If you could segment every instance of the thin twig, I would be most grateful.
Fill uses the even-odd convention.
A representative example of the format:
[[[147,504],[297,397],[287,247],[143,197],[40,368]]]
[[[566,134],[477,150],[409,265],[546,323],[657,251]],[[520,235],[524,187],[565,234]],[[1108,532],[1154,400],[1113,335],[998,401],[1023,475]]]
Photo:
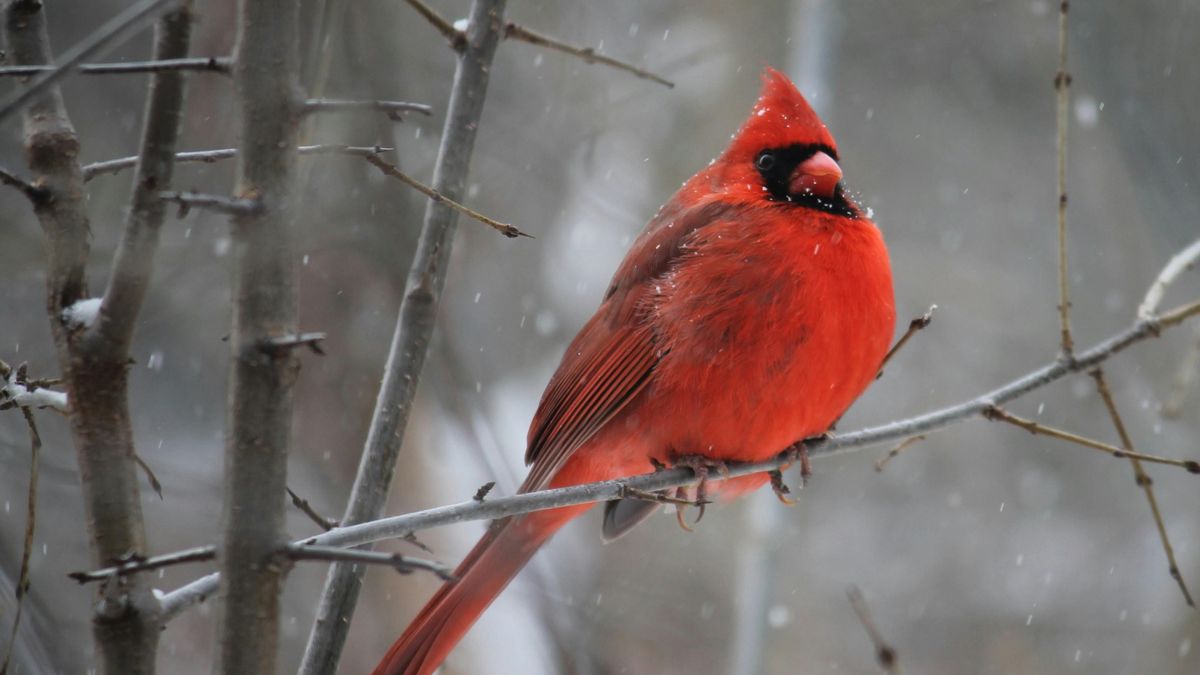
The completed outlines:
[[[847,596],[853,610],[867,633],[875,648],[877,662],[884,672],[898,675],[901,671],[896,650],[885,640],[875,624],[865,599],[858,587],[852,585],[847,590]]]
[[[933,314],[937,310],[938,306],[934,303],[925,313],[911,320],[909,325],[905,332],[887,353],[884,357],[880,365],[876,379],[882,378],[885,367],[899,350],[911,339],[913,335],[927,327],[932,322]]]
[[[233,216],[253,216],[262,213],[265,209],[263,202],[257,199],[249,199],[191,192],[165,191],[157,193],[162,201],[178,204],[180,208],[177,216],[183,219],[192,208],[197,208],[214,211]]]
[[[33,547],[36,524],[36,513],[39,476],[39,460],[42,443],[33,413],[28,407],[21,407],[21,411],[28,427],[31,447],[30,462],[30,472],[27,490],[27,509],[21,561],[14,594],[16,603],[10,637],[3,660],[0,664],[0,674],[7,673],[15,646],[22,615],[23,601],[29,590],[30,561]]]
[[[407,0],[407,2],[444,36],[455,51],[460,52],[466,48],[466,36],[464,32],[458,30],[447,20],[421,0]]]
[[[1153,481],[1144,470],[1139,459],[1130,456],[1130,462],[1137,484],[1142,488],[1150,508],[1169,566],[1169,573],[1176,581],[1187,604],[1194,608],[1195,604],[1177,563],[1176,557],[1161,514],[1153,487]],[[1089,373],[1095,381],[1099,392],[1125,450],[1132,452],[1134,448],[1102,369],[1098,367]]]
[[[589,47],[579,47],[565,43],[512,22],[508,22],[505,27],[505,38],[518,40],[578,57],[590,64],[600,63],[632,74],[640,78],[653,81],[669,88],[674,88],[674,83],[660,76],[622,61],[597,53],[596,49]]]
[[[78,73],[91,75],[151,73],[174,71],[212,72],[229,75],[232,69],[232,60],[226,57],[194,57],[190,58],[172,58],[157,60],[86,64],[77,65]],[[56,67],[49,65],[32,65],[28,66],[10,66],[0,67],[0,76],[26,76],[55,71]]]
[[[146,462],[139,455],[135,453],[133,459],[142,471],[150,485],[152,489],[162,501],[163,495],[162,486],[158,478]]]
[[[875,471],[881,472],[887,463],[903,451],[912,445],[926,439],[927,434],[919,434],[910,437],[902,441],[889,450],[887,454],[877,460],[874,465]]]
[[[425,195],[434,202],[444,204],[450,208],[466,215],[496,230],[505,236],[511,238],[522,237],[534,238],[510,224],[502,223],[486,216],[463,205],[432,188],[410,177],[378,155],[373,154],[364,156],[367,161],[377,167],[385,174],[395,178]]]
[[[320,514],[306,499],[302,498],[288,486],[287,492],[291,499],[293,505],[307,516],[313,522],[325,531],[329,531],[338,526],[338,521],[326,517]]]
[[[351,146],[340,144],[299,145],[297,152],[301,155],[317,155],[340,154],[354,156],[364,156],[393,150],[393,148],[378,146]],[[116,173],[135,166],[137,162],[137,156],[131,156],[92,163],[81,167],[85,182],[99,175]],[[237,153],[236,147],[210,150],[181,152],[175,154],[174,159],[176,163],[186,162],[191,163],[211,163],[236,157]]]
[[[150,557],[130,557],[116,565],[95,570],[73,572],[66,575],[70,578],[81,584],[98,581],[103,581],[112,577],[121,577],[140,572],[183,564],[216,560],[216,546],[209,545],[179,551],[163,555]]]
[[[0,183],[15,188],[24,194],[36,206],[47,198],[47,192],[0,166]]]
[[[73,70],[82,62],[105,48],[131,35],[134,30],[168,4],[180,0],[142,0],[111,19],[63,54],[58,64],[35,78],[27,85],[0,104],[0,120],[20,109]],[[11,4],[30,5],[32,0],[12,0]],[[40,64],[16,64],[21,65],[44,65]]]
[[[337,528],[327,533],[306,539],[302,543],[348,547],[403,537],[417,531],[471,520],[487,520],[560,507],[618,499],[630,488],[650,492],[692,484],[697,480],[689,468],[661,470],[629,478],[488,499],[484,502],[469,501]],[[1071,362],[1059,359],[974,398],[918,416],[842,434],[819,437],[805,442],[811,457],[826,457],[847,454],[878,445],[897,442],[913,435],[935,431],[978,416],[990,407],[1014,400],[1071,374],[1087,371],[1133,345],[1159,335],[1162,327],[1158,322],[1137,321],[1129,327],[1080,354]],[[168,619],[203,600],[218,586],[218,575],[213,574],[195,581],[168,594],[163,601],[163,611]],[[755,464],[729,466],[729,478],[767,472],[796,462],[796,454],[789,449],[771,460]],[[1200,302],[1180,308],[1200,314]],[[725,475],[714,474],[709,481],[725,480]]]
[[[997,406],[991,406],[980,413],[987,419],[1005,422],[1022,428],[1036,435],[1045,435],[1106,453],[1116,458],[1128,458],[1153,463],[1182,468],[1193,474],[1200,474],[1200,462],[1193,460],[1182,460],[1140,453],[1124,449],[1067,431],[1044,425],[1034,421],[1014,415]]]
[[[454,568],[433,561],[392,553],[309,545],[290,545],[287,550],[289,557],[294,560],[311,560],[348,563],[353,564],[371,564],[392,566],[398,573],[407,574],[419,570],[432,572],[444,581],[452,582],[456,580],[452,573]]]
[[[1162,415],[1167,418],[1174,418],[1179,416],[1195,384],[1197,373],[1200,369],[1200,327],[1195,331],[1191,345],[1177,369],[1171,391],[1162,407]]]
[[[1059,64],[1054,83],[1056,94],[1057,122],[1056,144],[1057,154],[1058,232],[1058,261],[1059,309],[1062,353],[1065,358],[1072,359],[1074,347],[1070,324],[1070,309],[1067,252],[1067,195],[1066,188],[1067,166],[1067,148],[1069,93],[1071,77],[1067,69],[1068,43],[1068,22],[1069,0],[1061,0],[1058,27]]]
[[[410,268],[369,430],[342,522],[353,525],[378,518],[384,506],[435,324],[436,313],[445,280],[458,217],[450,205],[463,195],[492,69],[493,58],[502,33],[506,0],[473,0],[467,34],[463,36],[430,191],[443,197],[427,203],[422,229]],[[353,565],[337,563],[330,568],[299,670],[300,675],[315,675],[336,670],[355,609],[365,571]],[[397,169],[376,156],[366,158],[386,173]],[[412,536],[413,530],[399,534]]]
[[[486,497],[495,486],[497,482],[493,481],[489,481],[481,486],[476,492],[473,497],[474,500],[480,502],[484,501]]]
[[[1181,273],[1193,266],[1200,257],[1200,238],[1175,255],[1174,255],[1163,269],[1147,291],[1142,302],[1137,311],[1139,318],[1148,319],[1153,317],[1167,289],[1178,277]]]
[[[0,359],[0,411],[13,407],[48,408],[64,414],[69,411],[67,394],[44,388],[47,384],[47,380],[28,380],[19,372],[21,368],[13,369]]]
[[[320,99],[308,99],[303,105],[302,114],[311,114],[319,112],[338,111],[377,111],[385,113],[389,119],[399,122],[403,120],[403,112],[415,112],[428,116],[432,114],[432,107],[425,104],[401,101],[334,99],[318,98]]]
[[[283,351],[295,349],[299,347],[306,347],[315,354],[323,356],[325,352],[321,344],[328,336],[323,332],[309,332],[272,337],[262,343],[261,348],[264,352],[275,354]]]

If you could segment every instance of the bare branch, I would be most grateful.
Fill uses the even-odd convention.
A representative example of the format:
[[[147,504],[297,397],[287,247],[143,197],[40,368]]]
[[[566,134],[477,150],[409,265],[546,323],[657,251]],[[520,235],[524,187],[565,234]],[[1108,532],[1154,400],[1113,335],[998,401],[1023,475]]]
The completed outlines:
[[[1193,460],[1182,460],[1134,452],[1076,434],[1038,423],[1034,421],[1011,414],[997,406],[991,406],[980,413],[987,419],[1005,422],[1022,428],[1036,435],[1045,435],[1106,453],[1116,458],[1127,458],[1182,468],[1193,474],[1200,474],[1200,462]]]
[[[22,192],[36,207],[48,197],[47,193],[42,189],[34,185],[5,169],[0,166],[0,183],[14,188]]]
[[[287,493],[291,499],[293,505],[307,516],[311,520],[325,531],[328,531],[340,525],[336,520],[325,517],[315,510],[307,500],[302,498],[288,486]]]
[[[255,199],[240,198],[190,192],[165,191],[157,193],[160,201],[178,204],[180,208],[177,217],[185,217],[191,208],[197,208],[219,212],[232,216],[251,217],[260,214],[265,210],[265,206],[261,200]]]
[[[901,672],[896,651],[884,638],[874,622],[865,599],[857,586],[850,586],[847,590],[847,596],[853,610],[867,633],[875,648],[877,661],[882,670],[888,673],[897,675]]]
[[[455,581],[452,568],[437,562],[407,556],[397,553],[387,553],[362,550],[310,545],[290,545],[287,550],[289,557],[294,560],[311,560],[337,562],[343,562],[349,564],[371,564],[392,566],[398,573],[407,574],[419,570],[432,572],[444,581]]]
[[[376,154],[363,156],[370,163],[377,167],[386,175],[396,178],[430,198],[434,202],[444,204],[450,208],[466,215],[494,229],[509,238],[523,237],[534,238],[510,224],[502,223],[469,208],[448,197],[436,190],[408,176]]]
[[[96,330],[106,357],[116,363],[127,359],[134,332],[134,326],[150,284],[153,272],[153,260],[166,209],[159,192],[172,184],[175,150],[180,132],[185,95],[186,77],[176,69],[153,73],[150,83],[135,177],[124,229],[113,260],[109,283],[100,306]],[[155,58],[161,61],[172,61],[184,58],[189,50],[193,15],[188,4],[164,17],[155,42]]]
[[[49,195],[33,208],[45,234],[47,257],[47,313],[70,402],[71,427],[78,462],[86,524],[94,563],[99,566],[128,553],[145,550],[145,533],[126,393],[128,373],[126,360],[113,361],[99,346],[99,341],[82,339],[88,333],[64,320],[64,309],[89,296],[85,274],[91,237],[86,210],[86,194],[78,161],[79,143],[55,81],[67,71],[167,3],[163,0],[144,0],[100,28],[62,59],[63,67],[38,77],[5,105],[0,115],[23,108],[25,145],[32,182]],[[153,673],[161,623],[158,602],[142,576],[135,575],[109,586],[109,601],[98,603],[91,621],[99,673],[138,675]],[[38,0],[14,0],[5,6],[5,29],[11,60],[16,66],[51,64],[52,60],[44,9]]]
[[[64,53],[58,65],[35,78],[25,87],[0,104],[0,120],[4,118],[31,102],[69,73],[83,61],[129,36],[148,19],[152,17],[168,4],[177,3],[181,0],[141,0],[104,24],[86,38]],[[39,13],[41,6],[40,0],[10,0],[10,17],[15,12],[31,14]],[[18,66],[43,66],[49,63],[48,59],[40,63],[17,63]]]
[[[240,118],[240,151],[236,196],[262,205],[235,214],[233,233],[233,322],[229,341],[231,362],[227,393],[226,471],[221,566],[224,581],[218,617],[217,653],[214,674],[276,673],[280,620],[280,597],[288,566],[279,559],[279,546],[286,540],[284,504],[294,385],[300,364],[293,349],[267,354],[260,347],[273,337],[297,333],[296,273],[291,241],[292,197],[301,103],[297,98],[299,62],[299,4],[288,0],[240,1],[234,78]]]
[[[1067,166],[1067,139],[1069,119],[1069,88],[1072,80],[1067,68],[1068,44],[1068,20],[1069,0],[1061,0],[1058,27],[1059,64],[1054,83],[1056,94],[1057,125],[1056,130],[1058,214],[1058,262],[1059,308],[1062,353],[1065,358],[1072,358],[1074,347],[1070,323],[1070,308],[1067,251],[1067,232],[1066,228],[1067,198],[1066,186]]]
[[[390,147],[374,146],[361,147],[339,144],[301,145],[296,151],[301,155],[319,155],[340,154],[360,157],[394,150]],[[84,165],[82,169],[85,182],[99,175],[116,173],[136,165],[138,157],[130,156]],[[236,157],[238,149],[232,148],[210,150],[179,152],[174,155],[175,163],[211,163]]]
[[[1176,581],[1187,604],[1194,608],[1195,604],[1177,563],[1174,551],[1161,514],[1153,487],[1153,481],[1144,470],[1139,459],[1131,456],[1130,461],[1137,484],[1142,488],[1150,508],[1169,566],[1169,573]],[[1089,373],[1096,382],[1097,388],[1121,440],[1122,446],[1126,451],[1133,452],[1134,447],[1117,407],[1103,370],[1098,367]]]
[[[130,556],[116,565],[95,570],[69,573],[67,576],[81,584],[107,580],[113,577],[121,577],[140,572],[189,563],[216,560],[216,547],[210,545],[197,547],[163,555],[150,557]]]
[[[78,73],[91,75],[114,74],[134,74],[173,71],[211,72],[228,75],[232,69],[232,60],[226,57],[195,57],[193,58],[170,58],[148,61],[137,61],[106,63],[82,64],[77,67]],[[45,65],[35,66],[10,66],[0,67],[0,76],[28,76],[57,70],[54,66]]]
[[[877,379],[881,378],[885,367],[895,355],[911,339],[913,335],[927,327],[932,322],[933,314],[937,310],[938,306],[934,303],[924,314],[911,320],[909,325],[906,331],[887,353],[880,364],[879,371],[876,376]]]
[[[1200,238],[1173,256],[1150,287],[1137,311],[1140,319],[1147,320],[1153,318],[1166,290],[1178,277],[1181,273],[1193,266],[1200,257]]]
[[[19,369],[15,370],[9,367],[4,361],[0,360],[0,410],[16,407],[41,408],[49,408],[61,413],[65,413],[69,411],[67,394],[44,388],[36,381],[29,381],[22,377]]]
[[[597,53],[595,49],[590,47],[579,47],[565,43],[512,22],[508,22],[505,27],[505,38],[518,40],[578,57],[590,64],[600,63],[632,74],[640,78],[653,81],[669,88],[674,88],[674,83],[660,76],[622,61]]]
[[[435,313],[445,280],[457,217],[449,202],[457,202],[463,194],[488,85],[493,57],[502,33],[505,0],[474,0],[470,12],[469,31],[462,43],[430,192],[443,196],[428,203],[422,230],[411,267],[384,371],[383,380],[356,478],[342,522],[348,525],[377,519],[386,501],[397,458],[434,327]],[[364,570],[341,562],[330,569],[299,672],[306,675],[335,671],[360,591]],[[368,155],[367,159],[390,175],[389,171]]]
[[[918,434],[902,441],[891,449],[887,454],[876,461],[874,465],[875,471],[881,472],[887,463],[903,451],[912,445],[926,439],[928,435],[922,434]]]
[[[16,604],[10,637],[3,660],[0,664],[0,674],[7,673],[16,642],[22,615],[23,601],[29,590],[30,561],[33,547],[36,524],[37,495],[39,478],[39,460],[42,442],[33,413],[28,407],[20,407],[29,431],[31,448],[30,461],[30,472],[27,490],[27,509],[21,561],[15,589]]]
[[[467,37],[465,33],[457,29],[447,20],[421,0],[407,0],[407,2],[444,36],[455,51],[461,52],[467,47]]]
[[[266,353],[273,355],[280,352],[294,349],[298,347],[306,347],[315,354],[320,355],[325,354],[321,344],[328,336],[322,332],[310,332],[271,337],[264,341],[260,347]]]
[[[385,113],[389,119],[399,122],[404,120],[402,114],[406,112],[415,112],[428,116],[432,114],[432,107],[426,104],[407,102],[383,100],[319,99],[309,99],[304,103],[302,114],[308,115],[319,112],[340,111],[377,111]]]

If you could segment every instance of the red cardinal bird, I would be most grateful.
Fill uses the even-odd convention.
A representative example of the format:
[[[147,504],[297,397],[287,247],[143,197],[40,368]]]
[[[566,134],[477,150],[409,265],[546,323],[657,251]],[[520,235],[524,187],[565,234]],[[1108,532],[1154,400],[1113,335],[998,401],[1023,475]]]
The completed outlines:
[[[522,493],[647,473],[655,462],[758,462],[771,458],[796,441],[825,432],[874,379],[893,334],[895,315],[890,263],[880,231],[844,193],[836,146],[830,133],[787,77],[768,67],[757,105],[722,155],[688,181],[647,225],[618,269],[597,312],[573,340],[544,393],[528,434],[526,461],[532,465]],[[441,587],[375,669],[375,675],[428,675],[434,671],[486,608],[533,555],[563,524],[589,510],[588,504],[500,519],[492,526],[455,571],[458,581]],[[654,503],[626,500],[607,504],[602,530],[606,538],[618,537],[655,510]],[[759,488],[767,476],[754,474],[719,484],[724,497]]]

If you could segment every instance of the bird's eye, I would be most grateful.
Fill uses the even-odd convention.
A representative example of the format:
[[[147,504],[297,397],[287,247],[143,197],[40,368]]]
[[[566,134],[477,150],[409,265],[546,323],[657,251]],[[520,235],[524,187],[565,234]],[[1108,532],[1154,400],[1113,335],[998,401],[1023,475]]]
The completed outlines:
[[[775,154],[769,151],[763,151],[757,158],[755,163],[757,168],[761,171],[770,171],[775,166],[776,160]]]

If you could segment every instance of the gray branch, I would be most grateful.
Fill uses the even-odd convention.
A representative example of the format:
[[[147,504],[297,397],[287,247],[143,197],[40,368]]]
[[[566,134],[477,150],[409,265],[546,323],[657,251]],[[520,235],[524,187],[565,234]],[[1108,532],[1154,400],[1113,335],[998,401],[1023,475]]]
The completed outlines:
[[[183,57],[148,61],[137,61],[106,63],[82,64],[77,67],[77,71],[82,74],[93,75],[120,74],[139,74],[172,71],[211,72],[227,75],[231,73],[232,65],[231,59],[224,57],[203,57],[181,58]],[[27,76],[56,71],[56,66],[45,65],[41,66],[10,66],[0,67],[0,77],[9,76]]]
[[[126,354],[107,341],[94,339],[92,331],[64,319],[64,311],[88,296],[86,269],[91,237],[86,210],[86,194],[78,161],[79,143],[55,82],[78,62],[123,35],[166,2],[147,0],[139,3],[91,35],[65,57],[60,67],[38,78],[5,105],[0,116],[23,108],[26,152],[33,183],[46,197],[32,202],[45,236],[47,253],[47,309],[69,400],[69,412],[80,473],[86,521],[94,563],[99,566],[145,550],[145,535],[127,396],[128,372]],[[161,623],[160,606],[142,575],[134,575],[109,585],[105,602],[98,603],[92,624],[100,672],[111,675],[153,673]],[[36,0],[12,0],[5,9],[5,28],[13,63],[19,66],[44,66],[52,60],[42,4]],[[186,33],[186,25],[165,20],[160,27],[158,45],[177,40],[180,25]]]
[[[216,548],[210,545],[188,549],[164,555],[145,558],[136,557],[116,565],[96,570],[68,573],[68,577],[82,584],[90,582],[101,581],[137,573],[181,564],[208,561],[216,559]]]
[[[335,99],[318,98],[306,100],[302,113],[307,114],[334,111],[376,111],[385,113],[389,118],[395,121],[402,121],[402,114],[406,112],[415,112],[428,116],[432,114],[432,107],[425,104],[399,101],[379,100]]]
[[[165,191],[157,193],[156,198],[162,202],[169,202],[179,205],[180,209],[179,217],[184,217],[191,208],[196,208],[214,211],[232,216],[241,216],[250,217],[261,214],[265,209],[265,205],[261,199],[241,198],[190,192]]]
[[[409,274],[385,369],[384,376],[356,479],[342,523],[352,525],[378,518],[386,501],[401,444],[435,322],[435,314],[444,282],[458,214],[445,204],[433,200],[427,205],[418,247]],[[477,130],[484,105],[493,56],[503,33],[505,0],[475,0],[470,11],[470,26],[464,47],[460,52],[433,178],[433,189],[452,200],[461,202]],[[299,672],[305,675],[328,674],[335,672],[366,571],[360,566],[337,562],[330,569]]]
[[[38,98],[41,94],[71,72],[83,61],[129,36],[146,20],[161,10],[163,6],[173,2],[178,4],[180,0],[141,0],[104,24],[82,41],[64,53],[60,63],[32,80],[29,84],[0,104],[0,120],[4,118]],[[39,14],[42,7],[41,0],[10,0],[10,8],[16,7],[15,12],[28,15]],[[48,66],[52,61],[47,58],[39,62],[15,62],[19,66]],[[11,10],[8,16],[14,16]]]
[[[390,553],[315,545],[293,544],[286,549],[292,560],[306,560],[340,562],[356,566],[361,565],[383,565],[391,567],[401,574],[407,574],[419,570],[432,572],[444,581],[453,581],[452,568],[437,562],[395,553]]]
[[[157,248],[160,228],[164,220],[166,206],[159,196],[159,191],[171,186],[174,168],[174,155],[180,132],[185,95],[186,77],[176,69],[155,72],[151,79],[130,206],[121,240],[115,254],[108,287],[104,295],[95,329],[110,359],[118,361],[127,359],[133,335],[135,322],[150,284],[153,270],[153,257]],[[190,2],[163,18],[156,36],[155,60],[183,59],[189,51],[193,15]]]
[[[297,150],[300,155],[319,155],[338,154],[363,157],[393,150],[393,148],[377,146],[352,146],[341,144],[300,145]],[[135,166],[138,159],[136,155],[88,164],[82,167],[85,183],[99,175],[116,173]],[[211,163],[236,157],[238,152],[235,147],[201,151],[188,151],[176,153],[173,160],[177,163]]]
[[[288,566],[279,557],[279,549],[286,544],[284,500],[294,385],[299,366],[294,350],[265,351],[260,347],[275,336],[296,334],[296,282],[290,231],[291,207],[301,103],[298,97],[299,35],[298,3],[285,0],[240,0],[234,76],[240,118],[238,182],[235,195],[261,203],[263,208],[234,216],[233,291],[234,310],[230,337],[231,361],[228,381],[223,540],[220,553],[224,581],[219,609],[215,674],[276,673],[280,598]]]
[[[918,416],[835,436],[812,439],[805,442],[811,457],[840,455],[898,441],[919,433],[930,433],[964,421],[977,418],[990,408],[1016,399],[1071,374],[1088,371],[1135,344],[1160,334],[1162,330],[1200,313],[1200,303],[1194,303],[1155,319],[1141,320],[1070,360],[1057,360],[972,399]],[[392,539],[402,539],[416,531],[468,521],[493,519],[535,511],[623,498],[632,490],[651,492],[694,483],[696,478],[690,469],[670,469],[629,478],[488,499],[482,502],[474,500],[338,528],[297,542],[306,545],[349,547]],[[218,575],[212,573],[168,594],[163,598],[163,611],[168,620],[210,595],[218,584]],[[754,464],[730,465],[728,474],[709,475],[711,481],[780,469],[795,462],[794,452],[786,451],[772,460]]]

